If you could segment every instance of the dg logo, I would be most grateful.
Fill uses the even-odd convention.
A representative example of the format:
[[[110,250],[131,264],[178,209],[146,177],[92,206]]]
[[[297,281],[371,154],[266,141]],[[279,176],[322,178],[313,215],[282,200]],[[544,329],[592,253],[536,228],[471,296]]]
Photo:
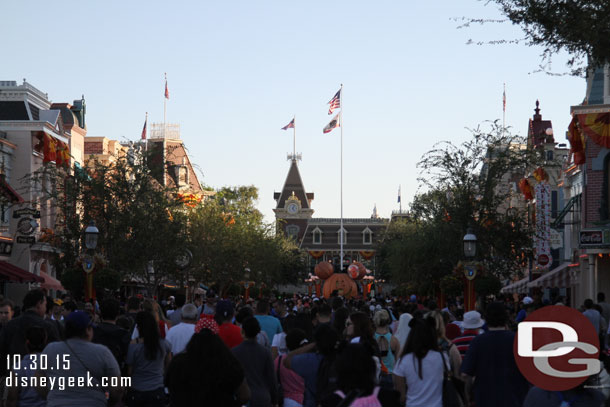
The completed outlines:
[[[562,391],[574,388],[583,383],[590,376],[599,373],[601,366],[599,359],[599,340],[595,329],[591,322],[579,311],[565,306],[548,306],[535,311],[519,324],[514,343],[514,349],[515,359],[521,372],[529,382],[543,389],[551,391]]]

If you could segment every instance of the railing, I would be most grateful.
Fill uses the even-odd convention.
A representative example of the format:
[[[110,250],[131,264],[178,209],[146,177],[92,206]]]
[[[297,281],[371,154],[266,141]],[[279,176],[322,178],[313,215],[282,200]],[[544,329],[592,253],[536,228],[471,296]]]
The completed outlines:
[[[180,139],[180,124],[173,124],[153,123],[151,127],[150,139]]]

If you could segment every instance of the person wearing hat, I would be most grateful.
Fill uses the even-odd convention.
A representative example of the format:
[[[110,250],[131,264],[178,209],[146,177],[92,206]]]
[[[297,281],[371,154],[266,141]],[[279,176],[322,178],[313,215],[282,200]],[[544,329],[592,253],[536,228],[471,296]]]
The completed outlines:
[[[124,390],[119,386],[106,388],[102,387],[102,377],[107,377],[109,383],[114,376],[112,382],[121,383],[119,366],[110,350],[104,345],[92,343],[93,331],[91,317],[84,311],[74,311],[65,318],[65,330],[66,340],[62,342],[52,342],[45,347],[42,353],[49,361],[59,361],[58,365],[53,365],[53,369],[38,370],[36,375],[48,377],[47,383],[58,383],[62,381],[67,384],[70,377],[91,377],[92,387],[82,386],[66,386],[60,389],[56,386],[43,388],[43,392],[47,393],[47,406],[80,405],[91,407],[105,407],[119,401]],[[110,399],[105,398],[108,391]]]
[[[517,315],[515,321],[518,323],[522,322],[532,311],[534,308],[534,302],[533,298],[527,296],[523,298],[522,302],[523,306],[522,308]]]
[[[469,311],[464,314],[463,321],[461,325],[463,331],[461,335],[452,340],[455,345],[456,345],[462,360],[463,360],[472,340],[479,334],[483,333],[482,327],[484,326],[485,322],[481,317],[480,313],[476,311]]]

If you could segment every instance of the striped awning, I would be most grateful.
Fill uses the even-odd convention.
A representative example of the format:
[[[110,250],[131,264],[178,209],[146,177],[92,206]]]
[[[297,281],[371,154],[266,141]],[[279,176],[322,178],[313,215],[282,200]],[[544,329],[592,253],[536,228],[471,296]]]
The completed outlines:
[[[573,285],[570,270],[570,263],[564,263],[554,269],[543,274],[542,276],[526,285],[529,287],[554,288],[570,287],[569,286]]]
[[[501,289],[501,293],[516,293],[520,294],[527,293],[527,285],[530,277],[526,277],[506,286]]]

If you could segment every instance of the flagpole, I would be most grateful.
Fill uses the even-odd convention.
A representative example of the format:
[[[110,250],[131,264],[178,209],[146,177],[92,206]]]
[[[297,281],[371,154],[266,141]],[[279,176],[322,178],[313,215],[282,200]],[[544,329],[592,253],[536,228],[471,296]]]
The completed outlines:
[[[503,120],[502,135],[504,138],[505,128],[505,120],[506,102],[506,91],[505,93],[506,87],[504,82],[503,87]]]
[[[343,217],[343,126],[342,114],[343,110],[343,84],[341,84],[340,93],[340,109],[341,107],[340,116],[341,139],[340,144],[340,271],[343,271],[344,247],[344,240]]]
[[[145,144],[145,152],[149,151],[148,150],[148,135],[146,135]],[[146,131],[148,131],[147,126],[148,111],[147,113],[146,111],[146,116],[145,121]]]
[[[398,196],[399,202],[399,213],[402,214],[402,207],[401,190],[401,186],[399,183],[399,198]]]
[[[296,115],[294,115],[293,120],[293,159],[297,160],[296,159]]]
[[[164,126],[163,137],[165,140],[166,132],[166,103],[167,99],[165,91],[164,93]],[[167,75],[165,72],[165,89],[167,89]]]

